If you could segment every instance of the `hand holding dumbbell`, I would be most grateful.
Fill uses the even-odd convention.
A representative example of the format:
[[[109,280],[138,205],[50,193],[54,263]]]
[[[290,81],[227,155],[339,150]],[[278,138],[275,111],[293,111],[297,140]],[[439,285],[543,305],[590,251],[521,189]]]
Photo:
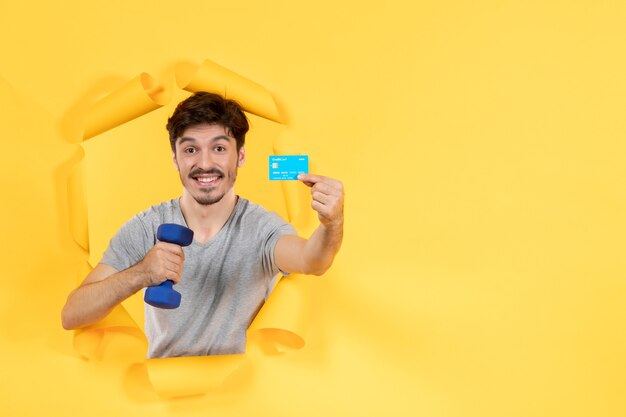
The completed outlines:
[[[145,302],[155,307],[167,309],[173,309],[179,307],[181,300],[181,294],[176,291],[172,288],[173,284],[172,280],[167,280],[158,285],[146,288],[145,294],[144,298]],[[161,224],[157,231],[157,239],[160,241],[176,244],[182,247],[190,245],[193,240],[193,231],[183,226],[176,224]]]

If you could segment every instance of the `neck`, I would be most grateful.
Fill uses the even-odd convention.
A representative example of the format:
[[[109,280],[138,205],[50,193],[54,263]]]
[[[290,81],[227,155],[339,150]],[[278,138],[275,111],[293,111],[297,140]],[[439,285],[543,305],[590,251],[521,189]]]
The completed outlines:
[[[228,220],[233,211],[238,199],[233,188],[218,202],[210,205],[205,205],[199,204],[185,189],[180,199],[180,207],[188,227],[194,231],[194,240],[203,243],[207,242],[217,234]]]

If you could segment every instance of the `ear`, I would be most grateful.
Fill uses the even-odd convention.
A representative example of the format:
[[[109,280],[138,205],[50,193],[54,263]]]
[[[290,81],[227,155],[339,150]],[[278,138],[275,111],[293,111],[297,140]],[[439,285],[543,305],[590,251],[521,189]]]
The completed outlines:
[[[245,147],[244,149],[243,145],[239,151],[238,160],[237,164],[238,168],[242,167],[245,162],[246,158],[245,153]]]
[[[172,160],[174,165],[176,169],[176,170],[180,172],[180,171],[176,157],[176,156],[175,152],[172,152]]]

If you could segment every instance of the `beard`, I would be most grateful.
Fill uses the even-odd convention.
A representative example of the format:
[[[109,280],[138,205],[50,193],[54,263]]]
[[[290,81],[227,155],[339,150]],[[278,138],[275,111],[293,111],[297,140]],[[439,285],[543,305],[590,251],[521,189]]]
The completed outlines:
[[[194,199],[198,204],[206,206],[215,204],[222,200],[225,195],[234,185],[237,175],[237,166],[233,170],[229,171],[227,175],[226,175],[221,171],[215,168],[206,171],[200,170],[195,170],[189,173],[189,178],[194,181],[195,181],[194,177],[203,174],[214,174],[219,175],[224,183],[219,185],[224,187],[222,191],[218,193],[218,186],[212,187],[206,187],[200,188],[202,194],[198,195],[191,194]]]

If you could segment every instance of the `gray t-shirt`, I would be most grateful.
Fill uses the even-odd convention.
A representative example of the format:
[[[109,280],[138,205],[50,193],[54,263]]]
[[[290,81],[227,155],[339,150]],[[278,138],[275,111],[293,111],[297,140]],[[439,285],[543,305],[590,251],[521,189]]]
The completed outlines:
[[[279,271],[274,261],[274,248],[279,238],[286,234],[295,234],[295,230],[279,216],[240,197],[231,216],[223,227],[210,241],[203,243],[195,241],[189,246],[183,248],[185,259],[183,274],[179,283],[173,288],[182,294],[181,307],[171,310],[145,305],[145,332],[149,342],[148,357],[202,356],[206,355],[244,353],[247,329],[272,290]],[[156,242],[156,232],[159,225],[165,223],[186,224],[177,198],[152,207],[134,217],[125,224],[111,240],[101,262],[121,271],[140,262]]]

